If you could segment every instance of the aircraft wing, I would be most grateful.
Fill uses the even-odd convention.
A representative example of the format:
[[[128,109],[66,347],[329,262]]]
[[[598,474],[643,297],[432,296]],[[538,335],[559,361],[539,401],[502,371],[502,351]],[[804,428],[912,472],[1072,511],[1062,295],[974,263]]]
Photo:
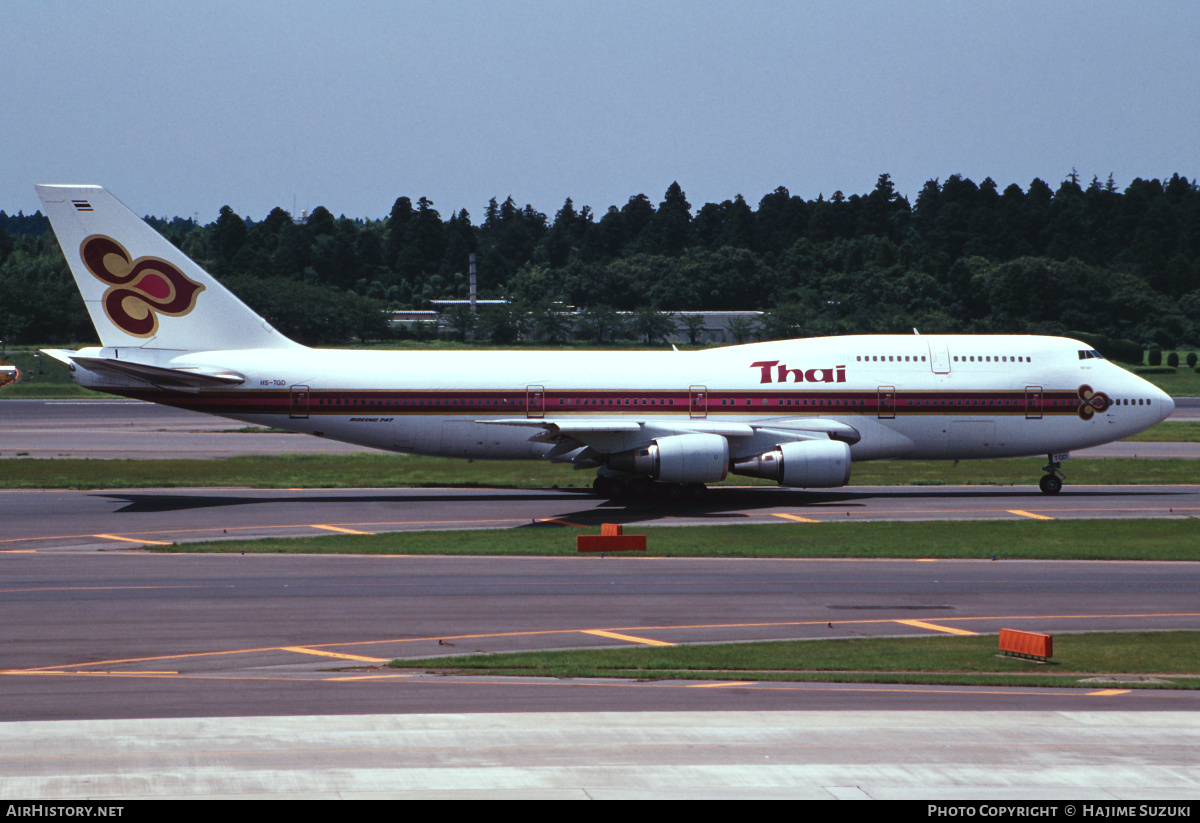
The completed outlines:
[[[717,434],[735,441],[760,435],[779,438],[781,442],[808,439],[837,439],[853,445],[862,437],[853,427],[835,420],[816,418],[786,418],[740,423],[701,419],[673,422],[627,418],[622,419],[586,418],[565,420],[550,418],[519,418],[475,421],[480,424],[514,426],[538,429],[529,440],[533,442],[555,444],[546,457],[555,462],[574,462],[579,469],[598,464],[597,459],[600,455],[617,453],[645,447],[658,438],[694,433]]]

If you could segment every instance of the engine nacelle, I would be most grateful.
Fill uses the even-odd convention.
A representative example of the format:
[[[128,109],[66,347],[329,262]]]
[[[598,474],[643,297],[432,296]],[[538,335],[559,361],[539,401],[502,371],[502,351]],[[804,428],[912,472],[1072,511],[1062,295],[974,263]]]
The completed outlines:
[[[829,440],[807,440],[783,443],[774,450],[757,456],[735,461],[731,471],[735,474],[765,478],[778,481],[781,485],[808,488],[823,488],[843,486],[849,481],[851,467],[850,446],[844,442]]]
[[[729,463],[728,441],[720,435],[701,433],[660,437],[646,448],[612,455],[607,459],[608,466],[613,469],[647,476],[660,481],[674,483],[709,483],[721,481],[727,476]]]

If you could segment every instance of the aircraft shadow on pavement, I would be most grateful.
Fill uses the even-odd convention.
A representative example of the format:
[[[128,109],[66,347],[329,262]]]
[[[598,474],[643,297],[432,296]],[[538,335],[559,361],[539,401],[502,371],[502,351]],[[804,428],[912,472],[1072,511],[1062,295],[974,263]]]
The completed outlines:
[[[651,498],[635,500],[609,499],[594,507],[561,513],[554,520],[591,525],[606,522],[622,524],[671,519],[719,519],[732,520],[757,514],[763,510],[806,509],[814,513],[842,510],[869,513],[867,501],[887,501],[892,505],[925,500],[1003,500],[1008,505],[1030,505],[1030,501],[1064,500],[1071,497],[1094,499],[1112,497],[1190,495],[1195,492],[1179,490],[1140,491],[1095,489],[1066,491],[1057,498],[1049,498],[1035,488],[978,487],[966,490],[935,487],[919,490],[910,487],[894,492],[877,492],[840,491],[822,492],[772,487],[738,488],[712,487],[701,502],[670,502]],[[560,526],[551,521],[526,524],[521,528]]]
[[[491,490],[443,489],[413,490],[409,493],[363,494],[361,490],[330,490],[321,494],[298,494],[280,490],[249,490],[244,494],[182,494],[170,492],[100,492],[96,496],[125,502],[116,513],[157,513],[252,505],[265,506],[389,504],[401,507],[425,504],[451,503],[466,506],[476,503],[544,503],[559,499],[591,498],[596,504],[555,515],[555,519],[598,522],[635,522],[671,518],[734,518],[748,516],[764,509],[790,508],[815,510],[865,507],[869,500],[902,501],[999,498],[1011,502],[1049,499],[1034,488],[978,487],[968,489],[940,487],[902,487],[903,491],[811,491],[763,486],[750,488],[712,487],[700,502],[673,502],[654,498],[630,500],[596,498],[590,489]],[[1102,489],[1072,490],[1068,486],[1061,497],[1050,499],[1188,495],[1195,492],[1179,490],[1132,491],[1125,488],[1111,491]]]
[[[520,490],[499,490],[483,494],[464,495],[431,490],[427,493],[401,495],[397,494],[364,495],[356,491],[340,495],[335,492],[324,495],[299,495],[269,490],[249,490],[247,496],[159,493],[100,493],[95,496],[126,502],[125,506],[115,511],[119,513],[155,513],[251,505],[282,506],[325,504],[335,503],[341,505],[366,504],[383,504],[406,505],[429,503],[451,503],[468,504],[473,502],[516,503],[527,501],[547,501],[547,492],[536,493]],[[566,490],[547,490],[567,494]]]

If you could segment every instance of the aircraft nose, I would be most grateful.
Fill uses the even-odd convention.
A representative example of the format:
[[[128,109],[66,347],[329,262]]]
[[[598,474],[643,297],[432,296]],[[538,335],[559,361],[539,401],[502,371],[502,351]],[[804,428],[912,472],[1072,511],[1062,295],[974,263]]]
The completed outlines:
[[[1172,414],[1175,408],[1175,404],[1173,398],[1164,392],[1159,390],[1158,404],[1159,408],[1160,421],[1165,420]]]

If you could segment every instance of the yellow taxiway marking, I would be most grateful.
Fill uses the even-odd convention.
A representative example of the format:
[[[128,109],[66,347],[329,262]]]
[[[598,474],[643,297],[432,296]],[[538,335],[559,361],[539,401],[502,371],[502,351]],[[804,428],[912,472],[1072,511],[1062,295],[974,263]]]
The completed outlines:
[[[973,636],[977,634],[976,632],[953,628],[917,620],[907,619],[892,620],[892,622],[956,635],[966,635]]]
[[[818,520],[806,518],[786,513],[772,512],[773,516],[794,521],[808,523],[818,523],[823,522]]]
[[[369,657],[356,655],[319,650],[298,646],[282,647],[282,650],[311,655],[367,662],[388,662],[389,659]]]
[[[620,640],[654,646],[673,646],[677,644],[667,642],[644,638],[601,630],[582,630],[582,633],[591,635]]]
[[[453,641],[457,640],[549,636],[583,633],[656,645],[672,646],[678,645],[600,630],[562,629],[540,630],[396,638],[341,642],[325,644],[311,644],[311,649],[325,645],[343,647],[349,646],[406,644],[442,640]],[[15,670],[0,670],[0,674],[58,674],[71,669],[165,660],[180,660],[279,651],[283,647],[268,647],[234,649],[78,662]],[[1103,618],[1125,618],[1200,617],[1200,612],[1181,613],[1087,614],[988,615],[941,619],[957,621],[1076,620]],[[626,631],[647,631],[693,629],[723,629],[779,627],[823,626],[829,621],[822,619],[809,621],[796,621],[637,626],[628,627]],[[921,623],[917,621],[878,618],[835,621],[837,626],[882,624],[900,622]],[[935,628],[933,624],[923,624]]]
[[[211,588],[211,586],[191,585],[183,586],[73,586],[0,588],[0,593],[52,592],[57,591],[108,591],[169,590]],[[227,585],[221,588],[229,588]]]
[[[1056,518],[1037,514],[1022,510],[1006,510],[1011,514],[1041,520],[1053,520]]]
[[[1107,689],[1109,690],[1104,690],[1086,693],[1086,696],[1115,696],[1130,693],[1131,690],[1125,689]]]
[[[0,674],[7,675],[41,675],[64,676],[113,677],[148,677],[171,676],[179,675],[179,671],[161,670],[133,671],[124,672],[116,671],[69,671],[34,669],[28,670],[0,670]]]
[[[367,535],[372,533],[347,528],[320,524],[312,524],[313,528],[357,535]]]
[[[173,545],[169,542],[155,541],[142,538],[130,538],[117,535],[103,534],[95,534],[90,536],[118,541],[141,544],[159,545],[168,546]]]
[[[587,525],[555,518],[541,518],[536,522],[549,523],[555,523],[580,528],[588,528]]]
[[[311,528],[312,524],[259,524],[255,525],[222,527],[218,526],[204,528],[159,530],[146,532],[158,535],[167,534],[175,535],[212,533],[216,534],[239,531],[250,531],[266,529],[277,530],[302,529]],[[477,526],[484,524],[526,523],[524,518],[512,518],[496,519],[468,519],[446,520],[390,521],[359,523],[353,524],[361,526],[429,526],[450,525]],[[0,538],[0,544],[18,542],[73,539],[98,536],[121,540],[131,539],[109,535],[73,534],[71,535],[50,535],[14,538]],[[143,540],[133,542],[155,542]]]
[[[689,688],[721,688],[739,686],[756,685],[756,681],[733,681],[729,682],[712,683],[700,684],[694,684],[686,687]]]
[[[0,550],[0,553],[36,553],[36,550],[30,549],[24,550]]]

